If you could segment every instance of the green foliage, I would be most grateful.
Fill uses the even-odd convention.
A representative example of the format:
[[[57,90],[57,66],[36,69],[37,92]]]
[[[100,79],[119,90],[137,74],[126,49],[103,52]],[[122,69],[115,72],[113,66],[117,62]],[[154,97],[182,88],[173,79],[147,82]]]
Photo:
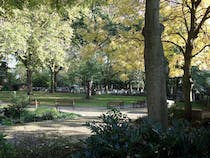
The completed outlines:
[[[3,125],[9,126],[14,125],[14,123],[13,119],[5,117],[0,119],[0,123]]]
[[[55,109],[51,108],[44,108],[46,107],[42,108],[42,107],[37,109],[33,112],[34,111],[24,111],[26,112],[22,113],[21,118],[21,122],[33,122],[47,120],[64,119],[73,119],[79,116],[79,115],[73,113],[69,113],[59,112]]]
[[[73,142],[71,138],[72,137],[61,137],[51,138],[44,136],[38,137],[40,136],[34,137],[36,136],[24,136],[26,137],[22,138],[16,142],[15,142],[14,146],[17,154],[15,158],[60,158],[68,158],[72,157],[70,156],[74,151],[79,149],[79,144]]]
[[[210,95],[210,71],[202,71],[197,68],[199,67],[192,67],[192,78],[194,82],[195,87],[201,94],[205,94]]]
[[[29,98],[28,95],[22,94],[18,94],[18,96],[16,91],[14,91],[11,97],[11,103],[16,106],[19,106],[26,107],[26,104],[27,106],[29,102]]]
[[[6,142],[5,135],[4,135],[0,133],[0,157],[3,158],[14,158],[15,154],[14,148],[8,143]]]
[[[90,59],[82,63],[81,64],[79,68],[79,75],[81,79],[85,79],[85,82],[87,82],[87,81],[92,79],[97,80],[97,79],[100,80],[102,74],[101,73],[101,66],[99,62],[98,63],[97,59],[93,58],[90,58]]]
[[[34,111],[30,111],[23,109],[17,109],[19,108],[12,106],[14,107],[9,106],[9,108],[3,108],[3,109],[2,113],[5,115],[0,115],[0,123],[3,125],[13,125],[17,123],[21,123],[34,122],[48,120],[55,120],[70,119],[74,119],[80,116],[80,115],[72,113],[69,113],[59,112],[55,109],[54,108],[40,107]]]
[[[49,85],[49,75],[46,73],[35,73],[37,74],[33,76],[33,86],[36,87],[48,87]]]
[[[11,98],[12,105],[8,105],[6,108],[5,106],[3,110],[4,116],[5,116],[12,119],[20,119],[21,114],[25,111],[25,108],[28,103],[29,103],[29,99],[28,96],[24,95],[17,95],[16,92],[14,92]]]
[[[102,122],[95,122],[87,123],[93,133],[94,134],[84,141],[84,146],[82,150],[78,153],[77,153],[72,157],[95,158],[99,157],[102,158],[125,158],[129,157],[136,158],[148,158],[177,157],[181,158],[202,157],[206,157],[206,158],[210,156],[210,131],[208,128],[200,127],[191,127],[189,123],[183,120],[179,121],[173,121],[171,126],[164,132],[160,127],[160,125],[146,119],[141,120],[140,123],[134,124],[130,122],[128,118],[118,111],[112,110],[105,115],[101,116]]]
[[[129,124],[130,120],[124,115],[117,110],[113,109],[113,110],[108,112],[107,115],[103,114],[101,118],[102,120],[102,124],[98,124],[95,122],[86,123],[91,130],[93,134],[96,134],[88,138],[85,142],[85,152],[80,155],[77,156],[80,157],[91,157],[91,156],[95,157],[99,157],[103,158],[108,157],[123,157],[128,153],[129,139],[131,140],[130,134],[129,131],[130,126]]]

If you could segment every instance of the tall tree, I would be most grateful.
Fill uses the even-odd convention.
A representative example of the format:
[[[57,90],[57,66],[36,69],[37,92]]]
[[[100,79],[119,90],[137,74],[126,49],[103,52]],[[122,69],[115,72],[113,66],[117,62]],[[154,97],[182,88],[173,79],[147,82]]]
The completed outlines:
[[[158,0],[148,0],[146,1],[145,22],[145,26],[143,30],[143,34],[145,39],[145,46],[144,55],[145,61],[146,83],[147,102],[148,108],[148,116],[155,121],[160,122],[163,128],[166,128],[168,119],[167,115],[166,92],[166,72],[164,62],[164,57],[162,44],[161,39],[161,35],[164,29],[164,25],[160,24],[159,17],[159,13],[160,1]]]
[[[174,28],[170,28],[173,30],[167,30],[168,38],[167,42],[171,43],[177,47],[179,52],[181,52],[183,56],[183,63],[182,67],[183,71],[183,94],[185,105],[185,119],[191,120],[192,115],[191,96],[192,85],[191,78],[191,69],[193,58],[199,57],[204,52],[208,52],[207,50],[210,46],[209,40],[210,34],[209,24],[207,22],[208,19],[210,19],[210,6],[208,0],[183,0],[178,2],[174,1],[170,1],[171,7],[174,11],[169,18],[169,22],[172,19],[178,21]],[[181,13],[178,17],[177,13]]]
[[[57,77],[58,73],[62,70],[65,70],[68,66],[68,56],[67,52],[69,47],[70,47],[71,42],[71,38],[73,33],[71,26],[71,20],[72,20],[74,16],[72,15],[65,19],[56,12],[52,10],[47,16],[46,21],[46,23],[44,27],[42,27],[42,31],[43,37],[40,41],[41,41],[40,47],[42,54],[41,59],[43,63],[43,65],[48,67],[50,71],[51,79],[51,92],[54,93],[56,89],[57,83]]]
[[[11,15],[5,18],[4,19],[2,24],[0,27],[1,50],[1,51],[7,53],[5,54],[12,53],[22,62],[26,69],[27,79],[27,89],[28,87],[27,93],[31,95],[32,89],[32,74],[35,69],[38,65],[39,61],[38,54],[39,53],[38,48],[40,35],[39,33],[40,29],[40,25],[41,25],[43,21],[39,19],[40,14],[37,14],[40,12],[36,12],[25,8],[23,10],[15,9],[13,9]]]

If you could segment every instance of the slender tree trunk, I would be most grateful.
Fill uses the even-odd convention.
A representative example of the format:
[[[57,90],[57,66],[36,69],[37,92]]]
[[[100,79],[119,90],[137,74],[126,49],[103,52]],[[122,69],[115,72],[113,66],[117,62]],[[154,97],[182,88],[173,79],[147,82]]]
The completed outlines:
[[[27,75],[27,94],[30,95],[32,94],[32,72],[28,67],[26,71]]]
[[[174,87],[173,94],[173,98],[175,101],[176,103],[177,101],[177,94],[178,90],[179,78],[177,77],[175,78],[174,79]]]
[[[56,71],[54,77],[54,90],[56,93],[57,85],[57,76],[59,72],[60,71]]]
[[[51,93],[55,93],[55,71],[51,70]]]
[[[87,88],[86,99],[90,99],[90,98],[92,95],[92,90],[93,80],[89,80],[87,83]]]
[[[133,92],[133,87],[131,81],[130,84],[129,89],[131,95]]]
[[[147,0],[146,3],[145,22],[145,26],[143,32],[143,33],[145,40],[145,45],[144,56],[145,60],[146,80],[147,103],[148,107],[148,114],[149,118],[155,121],[160,122],[163,128],[166,128],[168,123],[167,109],[166,98],[166,74],[165,69],[163,49],[161,39],[161,35],[164,29],[164,27],[159,21],[159,5],[160,1],[158,0]]]
[[[105,80],[105,93],[108,94],[109,89],[108,82],[109,81]]]

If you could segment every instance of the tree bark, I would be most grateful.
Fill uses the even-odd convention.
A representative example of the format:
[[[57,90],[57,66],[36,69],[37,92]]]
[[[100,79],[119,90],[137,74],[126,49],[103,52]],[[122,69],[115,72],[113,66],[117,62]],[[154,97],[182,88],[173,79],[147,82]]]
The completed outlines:
[[[89,80],[87,83],[87,88],[86,99],[90,99],[90,98],[92,95],[92,90],[93,80]]]
[[[109,89],[108,82],[106,79],[104,83],[105,83],[105,93],[108,94]]]
[[[57,76],[59,72],[60,71],[56,71],[54,77],[54,90],[56,93],[57,85]]]
[[[165,70],[164,57],[163,48],[161,40],[161,35],[164,29],[164,27],[159,21],[159,5],[160,1],[158,0],[147,0],[146,3],[145,22],[145,26],[143,32],[143,33],[145,40],[144,58],[145,60],[146,82],[147,103],[148,107],[148,114],[149,118],[157,122],[161,123],[161,124],[163,128],[167,128],[168,120],[167,110],[166,95],[166,74]]]
[[[32,94],[32,70],[29,69],[31,68],[27,68],[26,72],[27,74],[27,94],[30,95]]]
[[[49,92],[54,93],[55,93],[55,71],[51,70],[51,91]]]
[[[192,108],[190,98],[191,88],[191,84],[190,80],[191,76],[191,59],[193,47],[192,41],[193,40],[189,39],[187,44],[186,46],[186,50],[184,56],[184,64],[183,71],[184,69],[183,82],[183,94],[185,106],[185,118],[190,121],[191,121],[192,117]]]

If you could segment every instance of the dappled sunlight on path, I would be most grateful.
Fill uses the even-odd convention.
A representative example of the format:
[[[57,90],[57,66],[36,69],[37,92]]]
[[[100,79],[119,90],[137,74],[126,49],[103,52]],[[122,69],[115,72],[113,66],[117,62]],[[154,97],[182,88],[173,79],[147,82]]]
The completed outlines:
[[[70,136],[75,140],[82,139],[88,137],[91,133],[90,131],[85,125],[86,122],[94,120],[98,120],[98,117],[104,113],[108,111],[106,108],[82,107],[77,107],[74,109],[65,107],[61,107],[59,111],[75,113],[81,115],[81,117],[75,119],[69,120],[58,120],[50,121],[34,122],[30,123],[20,124],[13,126],[0,126],[0,131],[7,135],[8,140],[9,139],[15,139],[20,138],[26,136],[36,136],[34,137],[43,136],[53,137],[64,136]],[[125,108],[119,110],[123,113],[128,115],[127,116],[132,119],[136,119],[147,115],[147,111],[146,108],[135,108],[123,107]]]

